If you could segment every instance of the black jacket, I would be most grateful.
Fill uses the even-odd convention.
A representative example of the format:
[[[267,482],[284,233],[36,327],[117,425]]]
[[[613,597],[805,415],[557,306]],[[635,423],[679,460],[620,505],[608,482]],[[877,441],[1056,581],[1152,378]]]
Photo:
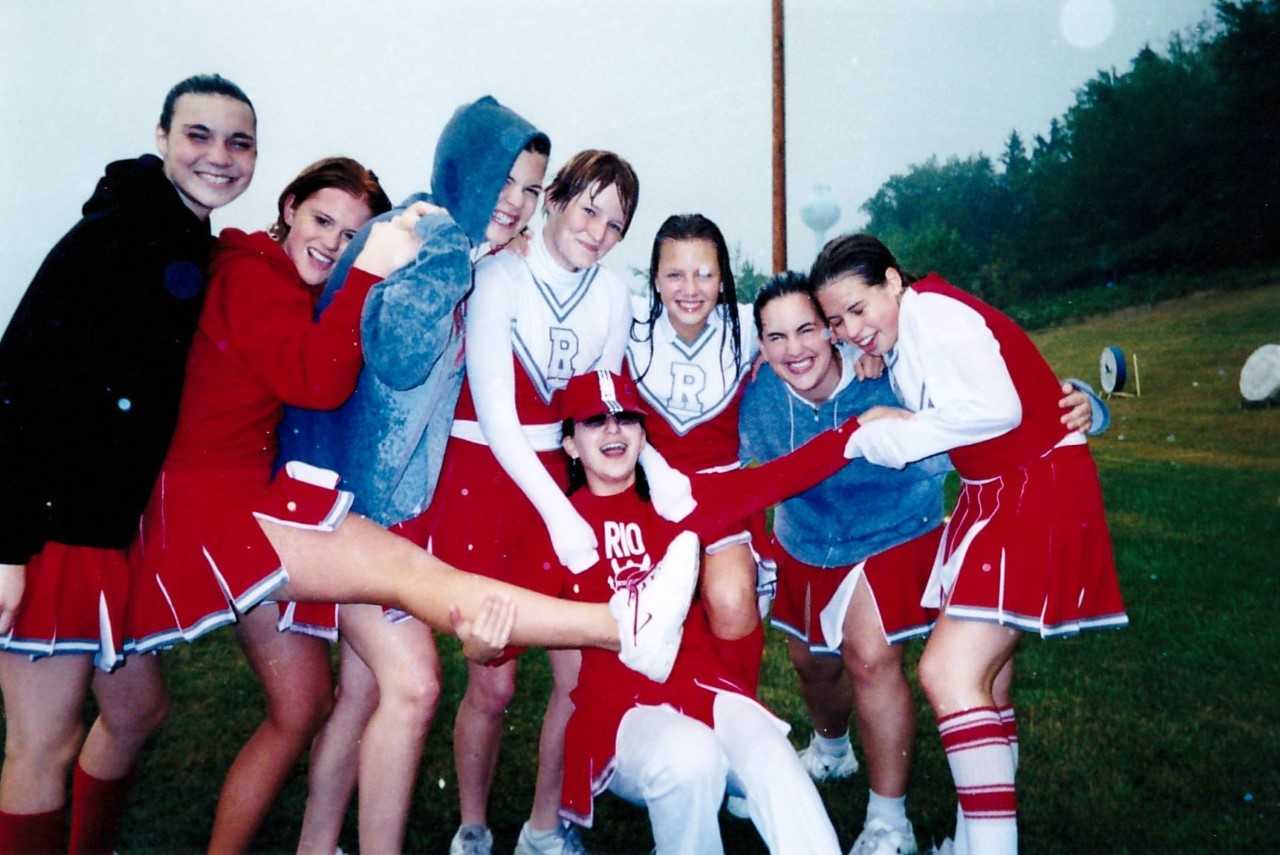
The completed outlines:
[[[22,299],[0,343],[0,563],[24,563],[48,542],[124,549],[130,543],[175,428],[187,353],[202,306],[211,241],[210,228],[184,205],[155,156],[110,163],[83,210],[84,216],[50,251]]]

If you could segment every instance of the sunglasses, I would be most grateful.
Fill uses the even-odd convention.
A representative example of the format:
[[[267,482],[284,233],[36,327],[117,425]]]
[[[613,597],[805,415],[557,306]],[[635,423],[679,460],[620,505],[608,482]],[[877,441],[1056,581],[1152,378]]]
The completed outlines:
[[[604,427],[608,418],[612,417],[619,427],[642,425],[645,417],[639,413],[628,411],[623,411],[615,414],[600,414],[579,420],[579,424],[590,429],[599,429]]]

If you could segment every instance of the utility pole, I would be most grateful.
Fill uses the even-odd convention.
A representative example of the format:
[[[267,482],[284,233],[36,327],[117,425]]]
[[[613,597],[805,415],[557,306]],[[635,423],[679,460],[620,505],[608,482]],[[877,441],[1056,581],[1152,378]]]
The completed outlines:
[[[783,0],[772,0],[772,111],[773,133],[772,168],[773,238],[773,273],[779,273],[787,270],[786,186],[785,151],[785,97]]]

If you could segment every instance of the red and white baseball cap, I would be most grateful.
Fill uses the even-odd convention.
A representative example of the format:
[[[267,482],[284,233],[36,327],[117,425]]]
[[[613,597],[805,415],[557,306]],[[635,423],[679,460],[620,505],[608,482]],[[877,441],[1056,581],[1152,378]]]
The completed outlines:
[[[580,421],[596,416],[628,412],[643,416],[644,412],[635,384],[630,377],[603,370],[598,370],[573,377],[565,389],[558,394],[562,417]]]

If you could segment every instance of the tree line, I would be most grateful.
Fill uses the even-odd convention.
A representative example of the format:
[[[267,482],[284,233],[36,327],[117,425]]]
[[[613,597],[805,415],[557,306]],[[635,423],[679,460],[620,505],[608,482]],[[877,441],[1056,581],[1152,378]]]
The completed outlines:
[[[1123,285],[1127,277],[1171,270],[1195,271],[1271,262],[1280,257],[1280,60],[1280,0],[1217,0],[1212,19],[1171,38],[1164,56],[1147,46],[1134,57],[1128,72],[1102,71],[1077,92],[1074,104],[1028,144],[1015,129],[995,162],[983,153],[963,159],[929,160],[890,178],[861,208],[870,217],[866,228],[894,248],[905,268],[919,274],[933,269],[997,304],[1008,307],[1058,293],[1102,285]]]

